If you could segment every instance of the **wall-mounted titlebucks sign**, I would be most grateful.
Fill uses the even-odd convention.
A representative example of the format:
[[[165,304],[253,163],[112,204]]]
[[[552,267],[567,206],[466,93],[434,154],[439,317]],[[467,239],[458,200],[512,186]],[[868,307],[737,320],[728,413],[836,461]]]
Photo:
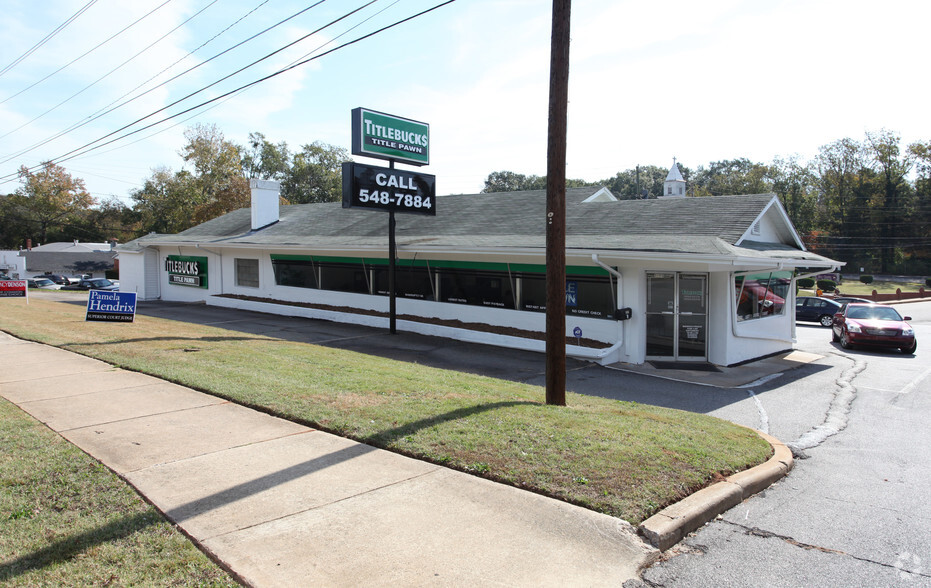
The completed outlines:
[[[431,175],[401,170],[359,164],[352,162],[345,162],[342,167],[343,189],[343,208],[359,207],[436,216],[435,176]]]
[[[419,166],[429,164],[429,124],[362,108],[352,109],[352,137],[351,150],[352,154],[397,161]]]
[[[165,269],[168,274],[169,284],[204,288],[208,287],[207,271],[208,269],[208,261],[206,257],[179,256],[167,256],[165,262]]]

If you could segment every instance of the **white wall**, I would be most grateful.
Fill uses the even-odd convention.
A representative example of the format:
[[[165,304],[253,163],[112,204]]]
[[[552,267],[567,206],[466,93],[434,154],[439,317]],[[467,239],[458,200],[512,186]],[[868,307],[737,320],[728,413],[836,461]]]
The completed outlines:
[[[720,321],[718,336],[721,352],[712,362],[721,365],[731,365],[784,351],[793,348],[792,330],[794,317],[794,301],[792,297],[787,298],[784,314],[743,321],[736,321],[736,298],[733,273],[722,272],[716,276],[719,285],[719,294],[716,298],[716,302],[722,305],[721,311],[726,320]]]
[[[141,252],[128,252],[122,251],[118,253],[119,265],[119,274],[120,290],[127,292],[135,292],[138,299],[145,300],[153,297],[145,292],[144,269],[144,254]]]
[[[14,250],[5,250],[0,252],[0,272],[8,274],[12,277],[23,279],[26,277],[26,258],[19,256],[20,251]]]
[[[301,316],[387,327],[388,318],[353,314],[352,308],[388,313],[389,297],[281,286],[275,284],[270,254],[294,251],[219,248],[171,248],[158,251],[160,299],[187,302],[204,301],[213,305],[251,309],[291,316]],[[590,358],[603,363],[618,361],[640,365],[645,361],[646,288],[645,281],[647,271],[681,271],[709,273],[708,340],[708,360],[716,365],[730,365],[792,348],[792,313],[750,321],[735,322],[732,267],[666,262],[632,262],[619,257],[600,256],[599,261],[620,271],[618,308],[629,307],[634,311],[631,320],[622,321],[566,316],[566,336],[571,337],[575,327],[582,328],[583,337],[616,346],[607,357]],[[398,298],[397,313],[472,323],[479,323],[545,333],[545,314],[505,309]],[[208,258],[208,289],[169,284],[163,263],[168,255],[198,256]],[[519,345],[504,336],[413,322],[398,321],[399,329],[467,340],[542,350],[540,341],[525,340]],[[144,293],[144,256],[140,254],[120,254],[121,289]],[[235,263],[236,258],[259,259],[259,288],[236,286]],[[318,304],[349,310],[345,312],[218,298],[216,294],[231,294],[289,302]],[[567,258],[567,265],[593,265],[590,258]],[[595,353],[590,349],[573,349],[572,355],[583,357]]]

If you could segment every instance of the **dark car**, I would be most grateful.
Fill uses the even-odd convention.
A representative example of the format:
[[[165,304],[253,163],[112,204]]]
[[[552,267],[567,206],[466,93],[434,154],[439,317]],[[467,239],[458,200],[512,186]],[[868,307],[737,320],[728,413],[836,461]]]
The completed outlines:
[[[798,297],[796,301],[796,321],[818,322],[825,327],[832,327],[833,317],[842,308],[842,304],[830,299],[819,297]]]
[[[875,304],[851,303],[834,315],[832,327],[832,340],[840,343],[843,348],[848,349],[855,345],[864,345],[897,348],[907,354],[913,354],[917,348],[917,342],[913,328],[907,323],[912,317],[902,317],[893,307]]]
[[[59,274],[45,274],[40,276],[36,276],[36,278],[42,278],[50,280],[54,283],[60,285],[67,286],[71,284],[70,280],[66,276]]]
[[[119,290],[119,286],[104,278],[95,278],[91,279],[84,279],[75,285],[62,289],[79,290]]]

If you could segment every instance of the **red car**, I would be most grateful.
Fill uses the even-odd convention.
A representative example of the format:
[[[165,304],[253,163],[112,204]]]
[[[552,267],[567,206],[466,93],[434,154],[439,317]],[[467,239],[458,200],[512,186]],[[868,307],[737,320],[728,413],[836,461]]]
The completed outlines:
[[[864,345],[899,348],[905,354],[912,354],[918,349],[914,330],[907,322],[912,317],[902,317],[893,307],[876,304],[849,303],[833,316],[832,337],[834,342],[840,342],[843,348],[848,349],[855,345]]]

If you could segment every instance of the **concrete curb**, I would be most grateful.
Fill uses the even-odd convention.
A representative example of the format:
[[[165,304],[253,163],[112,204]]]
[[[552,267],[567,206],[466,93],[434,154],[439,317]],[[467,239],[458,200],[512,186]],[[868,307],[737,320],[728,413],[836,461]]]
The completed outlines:
[[[722,481],[703,489],[664,509],[638,525],[640,533],[655,547],[664,551],[676,544],[688,534],[749,497],[765,489],[788,474],[794,464],[792,453],[786,445],[774,437],[754,431],[773,446],[774,454],[768,461],[755,467],[732,475]]]

